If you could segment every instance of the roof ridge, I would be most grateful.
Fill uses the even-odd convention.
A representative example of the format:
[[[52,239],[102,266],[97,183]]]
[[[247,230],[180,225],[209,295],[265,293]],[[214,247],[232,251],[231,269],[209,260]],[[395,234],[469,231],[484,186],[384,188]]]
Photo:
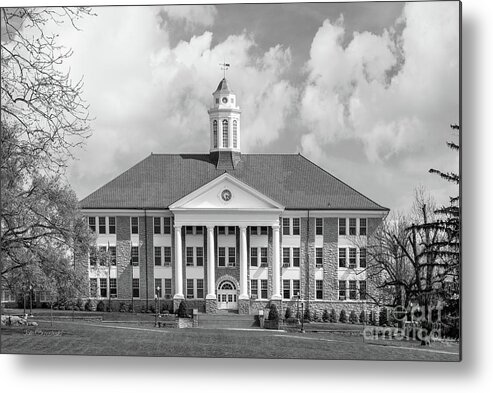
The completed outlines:
[[[299,153],[299,156],[310,163],[324,172],[330,176],[343,184],[364,198],[378,206],[383,209],[390,211],[390,209],[383,206],[379,204],[363,194],[359,191],[329,172],[303,155],[303,154]]]

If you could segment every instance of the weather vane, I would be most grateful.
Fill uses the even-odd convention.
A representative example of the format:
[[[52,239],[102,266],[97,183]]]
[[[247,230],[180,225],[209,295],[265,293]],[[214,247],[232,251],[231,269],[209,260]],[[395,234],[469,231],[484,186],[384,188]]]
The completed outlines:
[[[230,64],[225,62],[224,60],[224,62],[219,64],[221,66],[221,70],[223,70],[224,76],[225,79],[226,71],[227,70],[228,70],[230,66]]]

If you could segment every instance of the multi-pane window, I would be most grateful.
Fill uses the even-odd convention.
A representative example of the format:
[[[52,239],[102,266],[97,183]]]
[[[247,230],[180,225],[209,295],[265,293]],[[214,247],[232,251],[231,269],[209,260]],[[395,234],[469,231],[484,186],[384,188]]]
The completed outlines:
[[[186,247],[186,266],[194,266],[194,259],[193,247]]]
[[[356,248],[349,248],[349,268],[356,268],[356,255],[357,251]]]
[[[300,249],[299,247],[295,247],[294,249],[293,247],[293,267],[299,267],[300,265]]]
[[[290,219],[288,218],[283,218],[282,221],[282,234],[285,235],[290,235]]]
[[[366,248],[362,248],[360,249],[360,253],[359,264],[360,268],[366,268],[367,266],[367,257]]]
[[[197,226],[196,228],[195,226],[196,235],[202,235],[203,233],[203,226]]]
[[[90,266],[95,266],[97,261],[97,253],[95,248],[91,248],[89,252],[89,258]]]
[[[349,235],[355,235],[357,234],[356,229],[356,222],[357,222],[356,218],[350,218],[349,221]]]
[[[164,247],[164,261],[163,265],[166,266],[170,266],[171,264],[171,247]]]
[[[226,266],[226,251],[225,247],[219,247],[218,252],[218,266],[222,267]]]
[[[97,295],[97,279],[95,278],[90,278],[90,282],[89,280],[90,286],[90,296],[92,297],[96,297]]]
[[[290,299],[291,297],[291,291],[290,284],[290,280],[283,280],[283,298],[286,299]]]
[[[229,255],[228,261],[228,265],[229,267],[233,267],[236,266],[236,248],[232,247],[231,246],[228,250],[228,257]]]
[[[110,262],[111,266],[116,266],[116,247],[114,246],[109,246],[108,250]]]
[[[323,299],[323,280],[316,280],[316,299]]]
[[[131,217],[131,233],[134,234],[138,234],[139,232],[138,217]]]
[[[339,267],[341,267],[345,268],[346,266],[346,249],[344,248],[339,248]]]
[[[161,266],[162,264],[162,258],[161,251],[161,247],[154,247],[154,258],[155,266]]]
[[[339,221],[339,235],[341,235],[345,236],[347,234],[346,223],[346,218],[339,218],[338,223]]]
[[[261,289],[260,298],[264,299],[268,298],[268,285],[267,280],[260,280],[261,282]]]
[[[250,251],[250,265],[253,267],[257,267],[258,265],[258,249],[256,248],[251,248]]]
[[[339,300],[346,300],[346,281],[339,280]]]
[[[172,283],[171,279],[168,279],[168,278],[164,280],[164,294],[165,298],[171,298],[172,290]]]
[[[300,292],[300,280],[293,280],[293,296],[299,296]]]
[[[225,227],[223,226],[219,226],[218,229],[218,234],[220,235],[224,235],[226,234]]]
[[[366,236],[367,234],[367,222],[366,218],[360,218],[359,221],[360,225],[359,234],[362,236]]]
[[[203,247],[197,247],[196,250],[196,266],[203,266],[204,264],[204,254]]]
[[[316,218],[316,226],[315,224],[316,235],[323,235],[323,219],[321,218]]]
[[[100,246],[99,249],[99,264],[102,266],[106,266],[106,264],[108,257],[106,250],[106,246]]]
[[[236,231],[236,227],[234,226],[229,226],[227,227],[228,229],[228,235],[235,235]]]
[[[262,267],[266,267],[268,266],[267,255],[267,249],[266,247],[262,247],[261,250],[260,266]]]
[[[318,268],[322,268],[323,266],[323,248],[316,248],[316,267]]]
[[[154,220],[154,226],[153,224],[154,230],[154,234],[161,234],[161,218],[159,217],[154,217],[153,222]]]
[[[367,284],[365,280],[361,280],[363,281],[359,281],[359,296],[360,300],[366,300],[367,296]]]
[[[157,278],[156,280],[155,278],[155,293],[157,296],[157,297],[161,298],[163,293],[162,283],[162,279],[161,278]]]
[[[352,280],[350,281],[349,282],[349,299],[352,300],[356,300],[357,290],[357,286],[356,281]]]
[[[218,146],[218,125],[217,120],[214,120],[213,123],[213,144],[214,148],[217,148]],[[218,99],[217,100],[218,102]]]
[[[185,229],[185,233],[188,235],[192,235],[193,233],[193,226],[186,226]]]
[[[196,285],[197,289],[197,298],[201,299],[204,298],[204,280],[202,279],[197,279]]]
[[[132,297],[136,298],[140,297],[140,286],[139,279],[137,278],[133,278],[132,281]]]
[[[100,234],[105,234],[106,232],[106,222],[105,217],[98,217],[98,221],[99,231]]]
[[[164,217],[163,220],[163,234],[170,234],[171,232],[171,218],[169,217]]]
[[[226,119],[222,121],[223,140],[223,147],[229,147],[229,135],[228,122]]]
[[[106,278],[101,278],[99,279],[100,285],[100,297],[106,298],[108,295],[108,286],[107,288],[108,283]]]
[[[267,226],[261,226],[260,229],[260,235],[267,235],[268,233],[268,231]]]
[[[117,282],[116,278],[110,278],[109,281],[110,296],[113,297],[117,297]]]
[[[283,248],[283,267],[290,267],[290,248]]]
[[[251,293],[251,297],[255,299],[256,298],[258,298],[258,281],[256,280],[251,280],[251,287],[250,291]]]
[[[194,298],[194,280],[192,279],[187,279],[186,282],[186,295],[188,299],[190,299]]]
[[[131,264],[134,266],[138,266],[139,264],[139,248],[134,246],[132,246],[131,249]]]
[[[237,124],[237,120],[234,120],[233,123],[233,147],[236,148],[237,148],[237,131],[238,127]]]
[[[257,235],[258,233],[258,227],[254,226],[255,227],[250,227],[250,234],[253,235]]]
[[[94,232],[96,232],[96,217],[88,217],[89,228]]]
[[[112,217],[108,217],[108,224],[109,234],[115,234],[116,232],[116,219],[113,215]]]
[[[298,218],[293,218],[292,221],[293,226],[292,229],[293,229],[292,232],[293,235],[299,235],[300,233],[300,219]]]

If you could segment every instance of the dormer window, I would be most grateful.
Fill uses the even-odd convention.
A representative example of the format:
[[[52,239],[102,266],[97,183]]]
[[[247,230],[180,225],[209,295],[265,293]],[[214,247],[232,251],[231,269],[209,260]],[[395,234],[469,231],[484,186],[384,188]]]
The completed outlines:
[[[229,137],[228,122],[227,120],[223,120],[222,122],[223,134],[223,147],[229,147]]]

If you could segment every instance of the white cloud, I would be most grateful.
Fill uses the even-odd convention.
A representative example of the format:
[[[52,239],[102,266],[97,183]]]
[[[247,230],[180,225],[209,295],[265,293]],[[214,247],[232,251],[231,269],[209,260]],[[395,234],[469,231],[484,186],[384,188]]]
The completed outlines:
[[[213,25],[217,12],[216,6],[211,5],[174,5],[170,6],[161,7],[171,20],[184,23],[187,30],[192,30],[198,26],[209,27]]]
[[[315,35],[306,67],[309,73],[307,83],[302,95],[301,118],[310,130],[310,136],[303,137],[302,148],[306,154],[317,154],[314,146],[350,139],[362,141],[366,155],[370,161],[385,161],[401,153],[416,152],[429,145],[429,138],[436,138],[436,128],[444,128],[450,123],[458,120],[458,42],[458,3],[406,3],[400,23],[405,22],[401,37],[396,37],[395,31],[387,30],[378,35],[367,32],[355,33],[348,44],[344,46],[344,22],[342,18],[334,23],[326,20]]]

